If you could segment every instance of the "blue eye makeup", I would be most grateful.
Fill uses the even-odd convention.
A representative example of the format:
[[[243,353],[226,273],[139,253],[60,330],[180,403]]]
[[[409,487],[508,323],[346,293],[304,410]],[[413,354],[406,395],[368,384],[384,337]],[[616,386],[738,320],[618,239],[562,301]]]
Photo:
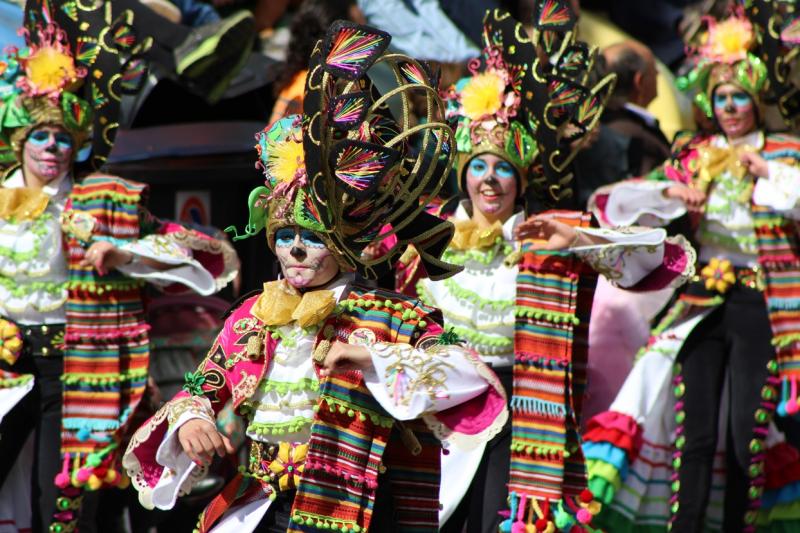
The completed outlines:
[[[727,103],[729,96],[736,107],[744,107],[750,104],[751,102],[750,96],[744,92],[735,92],[737,93],[723,94],[715,94],[713,100],[714,107],[718,109],[724,108]]]
[[[72,139],[68,134],[61,132],[55,132],[55,133],[43,130],[33,131],[28,138],[28,142],[38,146],[44,146],[48,144],[52,135],[55,140],[56,144],[60,150],[66,150],[72,148]]]
[[[515,170],[511,164],[505,161],[501,161],[496,164],[494,168],[495,174],[498,178],[507,179],[514,178],[515,174]]]
[[[487,163],[480,159],[472,159],[469,164],[469,170],[476,178],[480,178],[484,176],[488,169]]]
[[[292,246],[295,240],[295,236],[296,234],[293,228],[281,228],[276,231],[275,238],[275,243],[276,247],[288,247]]]
[[[324,248],[325,244],[319,236],[313,232],[308,230],[303,230],[300,234],[302,242],[306,247],[317,248]]]

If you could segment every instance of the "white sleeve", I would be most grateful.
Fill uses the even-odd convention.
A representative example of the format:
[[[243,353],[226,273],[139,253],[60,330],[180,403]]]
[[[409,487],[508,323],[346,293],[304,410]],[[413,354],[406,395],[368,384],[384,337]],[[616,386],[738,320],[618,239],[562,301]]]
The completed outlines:
[[[425,414],[446,410],[478,396],[488,390],[489,384],[478,372],[475,364],[469,361],[467,352],[459,346],[438,346],[425,350],[417,349],[407,344],[377,343],[368,347],[374,367],[363,372],[366,386],[383,408],[398,420],[413,420]]]
[[[199,294],[206,296],[215,293],[217,289],[213,275],[209,272],[197,261],[193,257],[190,249],[182,246],[163,235],[151,235],[122,245],[120,249],[134,254],[134,260],[127,264],[116,267],[120,272],[130,277],[145,280],[157,286],[163,286],[179,283],[188,287]],[[136,259],[145,258],[174,266],[165,270],[156,269]]]
[[[576,228],[577,232],[606,239],[609,243],[590,246],[577,247],[569,249],[615,285],[621,287],[632,287],[661,265],[664,259],[664,245],[667,235],[665,230],[661,228],[650,229],[640,228],[630,228],[625,232],[607,229]]]
[[[800,168],[775,161],[767,161],[768,177],[757,178],[753,195],[753,200],[755,204],[783,212],[787,212],[788,216],[800,220]]]
[[[144,507],[150,509],[156,508],[164,510],[168,510],[173,508],[178,497],[187,494],[195,483],[206,475],[207,467],[198,465],[191,460],[183,450],[178,438],[178,430],[190,420],[201,419],[214,424],[213,412],[208,399],[204,397],[196,397],[192,396],[169,402],[168,413],[169,427],[156,452],[155,459],[157,464],[163,468],[159,481],[152,489],[139,491],[139,500]]]
[[[647,226],[661,226],[685,214],[686,210],[684,203],[677,199],[663,197],[663,191],[676,183],[665,181],[631,180],[623,182],[616,185],[611,189],[605,209],[605,216],[612,226],[628,226],[636,224]]]

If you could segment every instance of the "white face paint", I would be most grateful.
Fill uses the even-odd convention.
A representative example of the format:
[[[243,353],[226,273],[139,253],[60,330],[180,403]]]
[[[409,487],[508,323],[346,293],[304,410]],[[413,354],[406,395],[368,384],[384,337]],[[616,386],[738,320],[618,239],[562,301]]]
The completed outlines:
[[[275,253],[281,265],[282,272],[286,280],[296,288],[317,287],[325,284],[332,280],[339,272],[339,266],[332,254],[320,237],[312,231],[295,226],[287,226],[277,230],[275,236]]]
[[[44,185],[68,173],[72,159],[73,149],[71,136],[60,127],[47,125],[39,127],[31,131],[27,138],[23,147],[23,171],[28,186]]]

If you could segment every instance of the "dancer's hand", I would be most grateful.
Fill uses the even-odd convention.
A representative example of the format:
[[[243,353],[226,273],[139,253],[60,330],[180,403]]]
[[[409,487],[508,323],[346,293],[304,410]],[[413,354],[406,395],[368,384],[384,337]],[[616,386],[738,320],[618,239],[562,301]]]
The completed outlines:
[[[740,162],[747,168],[749,176],[750,175],[757,178],[764,177],[764,178],[768,177],[769,173],[767,162],[760,154],[753,152],[745,152],[740,157]]]
[[[682,184],[675,184],[663,190],[663,197],[681,200],[686,206],[688,210],[694,212],[701,211],[706,201],[706,193]]]
[[[221,457],[235,453],[235,449],[228,438],[217,431],[216,426],[207,420],[199,419],[191,419],[178,429],[178,438],[183,450],[193,462],[200,466],[210,464],[215,452]]]
[[[321,373],[322,376],[327,376],[335,372],[354,369],[362,370],[372,367],[372,361],[371,356],[367,348],[361,345],[351,344],[344,343],[340,341],[336,341],[331,346],[322,364]]]
[[[110,243],[105,241],[99,241],[93,243],[88,249],[84,257],[81,262],[81,266],[93,266],[101,276],[120,266],[131,262],[133,255],[131,252],[121,250]]]
[[[538,239],[546,242],[533,244],[530,249],[537,250],[547,250],[551,251],[562,250],[575,246],[583,245],[583,243],[579,243],[580,237],[573,227],[545,215],[535,215],[520,223],[515,230],[515,235],[517,239]]]

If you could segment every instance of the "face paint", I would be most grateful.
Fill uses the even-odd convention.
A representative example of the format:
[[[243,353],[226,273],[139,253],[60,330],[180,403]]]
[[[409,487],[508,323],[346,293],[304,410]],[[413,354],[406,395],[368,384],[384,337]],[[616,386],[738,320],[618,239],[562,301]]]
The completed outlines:
[[[739,138],[755,130],[757,126],[755,105],[751,97],[739,87],[729,83],[725,83],[716,88],[713,95],[714,114],[721,129],[729,139]]]
[[[23,147],[23,172],[29,186],[33,186],[46,184],[68,173],[70,168],[73,150],[71,137],[59,127],[51,126],[42,126],[32,131],[26,140]]]
[[[32,144],[37,147],[43,147],[47,145],[51,139],[54,139],[58,149],[63,150],[68,150],[72,148],[72,139],[69,134],[62,132],[55,132],[44,130],[37,130],[29,135],[27,142]]]
[[[478,211],[489,220],[504,222],[513,214],[517,193],[517,173],[513,166],[508,162],[492,154],[483,154],[472,159],[468,165],[466,175],[466,187],[473,209]]]
[[[290,284],[297,288],[316,287],[329,282],[338,274],[339,270],[338,264],[319,235],[311,231],[295,227],[285,227],[277,230],[275,236],[275,253],[281,265],[281,271]]]

